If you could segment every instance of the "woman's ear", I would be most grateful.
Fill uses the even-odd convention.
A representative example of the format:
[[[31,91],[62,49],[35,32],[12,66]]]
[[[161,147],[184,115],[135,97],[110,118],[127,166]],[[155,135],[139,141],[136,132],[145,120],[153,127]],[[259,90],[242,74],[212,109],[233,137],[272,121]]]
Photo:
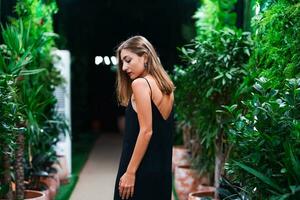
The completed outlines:
[[[148,54],[144,53],[143,55],[144,61],[144,63],[148,63]]]

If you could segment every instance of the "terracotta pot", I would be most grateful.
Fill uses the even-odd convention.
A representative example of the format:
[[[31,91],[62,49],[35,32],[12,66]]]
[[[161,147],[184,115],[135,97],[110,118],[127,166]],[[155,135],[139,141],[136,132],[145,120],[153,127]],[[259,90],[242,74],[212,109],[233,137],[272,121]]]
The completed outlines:
[[[185,165],[181,166],[177,166],[175,169],[175,176],[174,174],[175,180],[175,187],[179,200],[187,200],[188,198],[188,194],[193,191],[197,190],[204,186],[209,186],[210,184],[210,178],[208,174],[200,176],[198,172],[190,167],[190,165]]]
[[[40,180],[41,178],[40,176],[36,176],[35,178],[34,176],[34,180],[32,179],[28,182],[25,181],[25,189],[26,187],[25,191],[36,191],[41,192],[45,194],[45,198],[43,199],[47,200],[51,200],[50,188],[49,187],[47,184]]]
[[[175,167],[185,165],[189,165],[189,158],[188,149],[184,148],[184,146],[175,146],[173,147],[172,164],[172,172],[174,172],[175,168]]]
[[[186,165],[187,166],[177,166],[175,169],[175,187],[177,195],[179,199],[180,200],[187,200],[188,198],[188,194],[191,192],[196,190],[199,184],[199,176],[196,171],[196,170],[191,169],[190,166]]]
[[[36,189],[26,189],[25,191],[25,195],[26,195],[26,191],[34,191],[41,192],[45,194],[45,198],[43,199],[47,200],[51,200],[50,196],[50,192],[49,187],[45,185],[45,187],[41,188],[40,189],[42,190]],[[43,182],[42,184],[44,184]],[[25,197],[26,200],[26,196]]]
[[[212,200],[216,200],[214,198],[215,189],[214,187],[210,187],[204,186],[196,191],[189,193],[189,196],[188,200],[201,200],[205,197],[211,197]]]
[[[49,190],[50,189],[48,189],[43,191],[31,190],[25,190],[24,193],[24,199],[27,200],[50,200],[49,195],[50,197]],[[15,196],[15,183],[12,182],[13,188],[13,193],[14,193],[13,195]],[[1,200],[6,200],[4,199],[0,199]]]
[[[25,200],[46,200],[46,196],[43,192],[32,190],[25,190]]]
[[[48,186],[49,190],[49,198],[50,200],[54,200],[57,192],[57,181],[56,181],[54,176],[48,175],[50,176],[46,176],[40,177],[40,181]]]

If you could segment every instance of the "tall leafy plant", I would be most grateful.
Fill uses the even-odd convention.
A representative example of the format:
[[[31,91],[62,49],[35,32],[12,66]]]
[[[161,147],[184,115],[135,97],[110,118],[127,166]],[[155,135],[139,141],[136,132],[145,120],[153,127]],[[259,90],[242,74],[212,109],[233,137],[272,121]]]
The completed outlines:
[[[53,65],[51,52],[55,46],[55,39],[57,36],[53,31],[53,16],[57,11],[56,1],[54,0],[45,1],[33,0],[17,1],[16,12],[19,17],[23,19],[26,27],[29,27],[31,23],[35,25],[29,32],[30,37],[37,41],[40,35],[43,35],[46,40],[44,44],[40,46],[40,48],[33,52],[33,60],[29,67],[31,69],[37,69],[44,68],[46,72],[37,76],[31,77],[24,80],[22,92],[23,99],[25,104],[28,105],[25,110],[30,121],[30,125],[27,131],[28,135],[26,144],[28,149],[27,156],[29,158],[35,158],[40,156],[40,150],[43,149],[44,154],[51,154],[51,159],[54,159],[56,156],[53,150],[55,144],[58,140],[59,133],[65,133],[68,127],[65,127],[63,131],[59,126],[51,125],[49,124],[57,124],[64,123],[64,119],[56,119],[58,114],[55,107],[57,101],[54,95],[54,88],[64,82],[58,70]],[[32,166],[32,170],[38,167],[33,165],[32,160],[28,159],[29,166]],[[54,128],[51,129],[47,128],[50,126]]]
[[[177,86],[176,103],[178,115],[182,118],[188,117],[192,125],[196,130],[196,137],[201,146],[195,149],[196,153],[193,158],[195,164],[200,167],[200,172],[214,172],[215,186],[219,189],[219,182],[225,162],[228,156],[232,145],[228,141],[228,132],[225,131],[230,119],[231,118],[222,111],[223,107],[233,111],[234,107],[229,107],[234,101],[234,94],[246,75],[244,67],[248,60],[250,55],[252,44],[249,33],[243,33],[235,27],[236,15],[233,11],[236,1],[210,0],[205,0],[194,16],[197,19],[196,26],[198,34],[195,41],[181,49],[182,57],[186,62],[186,67],[175,67],[175,74],[174,79]]]
[[[18,111],[24,116],[23,120],[16,124],[11,125],[15,127],[26,127],[25,132],[18,132],[15,139],[16,149],[13,150],[15,154],[15,179],[17,182],[17,199],[23,199],[24,181],[23,168],[24,152],[27,161],[31,162],[32,153],[37,152],[34,148],[39,149],[42,141],[47,141],[44,136],[50,137],[48,151],[53,152],[52,142],[57,140],[58,134],[61,130],[60,125],[49,125],[52,124],[58,124],[62,122],[57,121],[55,107],[56,100],[53,93],[55,87],[63,82],[58,70],[53,67],[51,53],[52,48],[55,46],[54,39],[57,36],[53,33],[52,22],[52,16],[57,10],[55,0],[46,1],[32,0],[27,0],[23,1],[17,1],[16,10],[18,18],[10,20],[10,24],[3,29],[4,51],[7,54],[0,54],[0,73],[17,76],[17,101],[22,109]]]
[[[14,158],[14,175],[16,182],[16,198],[20,199],[24,198],[24,174],[23,170],[24,148],[24,133],[26,125],[26,115],[24,111],[26,105],[24,105],[21,95],[21,85],[20,81],[27,75],[37,74],[43,71],[43,69],[29,70],[26,68],[32,60],[32,55],[31,53],[34,48],[38,48],[43,43],[42,39],[37,41],[29,39],[28,30],[24,28],[23,20],[16,21],[16,25],[7,25],[4,29],[3,27],[2,35],[4,43],[2,46],[0,54],[0,70],[2,77],[3,88],[6,86],[6,90],[3,89],[3,93],[4,97],[8,95],[8,96],[3,103],[3,119],[1,120],[3,128],[2,131],[3,138],[7,137],[9,141],[3,144],[3,149],[7,149],[2,152],[4,156],[4,168],[7,173],[4,179],[4,183],[8,184],[7,197],[11,199],[10,179],[7,174],[10,174],[10,158]],[[14,156],[7,157],[9,150]],[[12,143],[15,148],[8,148]]]
[[[211,36],[214,31],[219,31],[225,27],[228,27],[234,29],[236,15],[233,11],[234,6],[237,1],[211,0],[201,0],[199,5],[201,5],[193,17],[197,20],[195,24],[197,30],[197,34],[196,39],[200,41],[204,41]],[[196,129],[193,125],[194,115],[194,104],[190,104],[197,100],[194,94],[197,94],[197,90],[196,88],[191,91],[192,87],[186,87],[185,84],[186,81],[191,81],[190,77],[183,78],[185,74],[190,72],[184,70],[177,66],[175,66],[174,71],[174,78],[179,86],[180,84],[180,89],[178,88],[176,92],[178,108],[183,108],[181,109],[177,109],[176,115],[178,123],[177,130],[182,130],[183,136],[183,140],[186,147],[188,147],[191,143],[193,146],[192,148],[194,152],[199,150],[199,145],[197,144],[199,139],[195,133]],[[184,48],[180,50],[182,50],[183,54],[189,53]]]
[[[213,31],[210,37],[205,40],[196,40],[192,43],[182,48],[182,58],[186,63],[186,67],[176,67],[174,80],[177,86],[176,103],[178,114],[182,117],[190,117],[191,122],[196,129],[201,148],[195,155],[194,162],[201,172],[208,172],[212,173],[215,169],[215,185],[218,187],[220,176],[231,145],[227,141],[227,136],[224,127],[227,122],[227,116],[218,111],[225,105],[230,105],[233,101],[232,96],[242,81],[245,74],[244,66],[247,62],[250,54],[252,44],[249,33],[244,33],[227,28],[220,31]]]
[[[300,49],[299,30],[300,24],[299,20],[300,14],[300,1],[295,1],[277,0],[263,3],[268,5],[256,18],[254,29],[256,33],[254,41],[255,43],[255,48],[247,68],[248,74],[236,95],[242,97],[242,101],[233,106],[237,107],[232,114],[235,118],[232,123],[232,127],[229,129],[232,141],[236,143],[233,155],[233,159],[237,161],[232,163],[228,169],[236,179],[244,183],[252,193],[253,198],[264,199],[297,199],[299,196],[299,171],[300,167],[299,158],[300,157],[299,150],[300,145],[299,140],[299,105]]]

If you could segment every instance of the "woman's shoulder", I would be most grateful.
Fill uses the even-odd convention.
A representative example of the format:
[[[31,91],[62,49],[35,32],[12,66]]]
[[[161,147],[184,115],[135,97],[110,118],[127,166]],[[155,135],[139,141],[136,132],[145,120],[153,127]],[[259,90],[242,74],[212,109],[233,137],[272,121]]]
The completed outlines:
[[[138,95],[140,96],[144,96],[149,94],[151,97],[151,89],[148,84],[146,79],[144,78],[138,78],[134,80],[133,80],[131,84],[132,90],[132,96],[134,100],[136,98],[134,97]]]
[[[132,89],[136,88],[140,88],[139,89],[147,86],[148,85],[146,80],[144,79],[146,78],[136,78],[136,79],[132,81],[131,85]]]

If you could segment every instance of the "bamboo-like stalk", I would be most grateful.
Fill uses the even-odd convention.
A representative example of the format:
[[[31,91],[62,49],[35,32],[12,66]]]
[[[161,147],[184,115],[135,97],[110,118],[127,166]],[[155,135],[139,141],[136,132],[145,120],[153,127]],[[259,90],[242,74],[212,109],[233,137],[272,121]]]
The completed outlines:
[[[13,196],[11,184],[12,180],[11,179],[10,167],[11,169],[10,159],[9,155],[6,153],[3,154],[3,156],[2,160],[4,172],[3,175],[3,184],[8,186],[8,190],[6,194],[5,195],[5,199],[9,200],[13,200]],[[5,144],[0,144],[1,147],[2,145],[4,153],[9,151],[9,150],[8,146]]]
[[[21,131],[20,131],[17,136],[17,140],[16,141],[17,145],[16,154],[15,168],[16,186],[16,200],[23,200],[24,198],[24,192],[25,188],[24,181],[24,168],[23,164],[24,150],[24,143],[25,137],[23,132]]]

